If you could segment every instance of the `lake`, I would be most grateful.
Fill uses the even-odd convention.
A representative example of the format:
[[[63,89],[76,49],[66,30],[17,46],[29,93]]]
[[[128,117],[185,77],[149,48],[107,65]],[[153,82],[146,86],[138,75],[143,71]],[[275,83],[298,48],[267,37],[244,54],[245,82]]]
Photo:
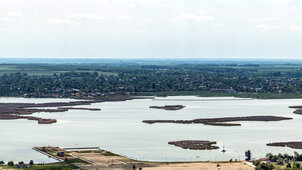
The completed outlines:
[[[172,97],[157,97],[153,99],[138,99],[126,101],[97,103],[87,106],[75,106],[80,107],[102,108],[100,111],[72,110],[60,113],[36,113],[32,115],[47,118],[55,118],[58,122],[54,124],[39,124],[35,121],[23,120],[0,120],[0,160],[26,161],[33,159],[35,163],[50,162],[55,161],[35,151],[31,147],[38,146],[83,147],[97,146],[103,149],[135,159],[155,161],[213,161],[235,159],[243,160],[245,150],[251,150],[253,159],[264,157],[266,153],[286,153],[293,154],[294,149],[289,148],[265,146],[269,142],[302,141],[301,125],[302,115],[293,114],[293,109],[288,108],[289,105],[302,105],[302,99],[271,99],[267,100],[255,99],[244,99],[229,97],[206,97],[184,96],[174,96]],[[208,126],[201,124],[144,124],[142,120],[211,118],[235,116],[254,116],[256,115],[266,115],[292,117],[292,120],[272,122],[239,122],[242,126],[229,127],[219,126]],[[186,150],[167,143],[176,140],[205,140],[216,141],[220,149],[216,150]],[[33,102],[37,103],[67,101],[72,101],[72,99],[54,99],[0,98],[0,102]],[[152,105],[173,105],[181,104],[186,106],[183,110],[170,111],[148,108]],[[224,145],[226,152],[221,152]],[[301,152],[302,150],[295,150]]]

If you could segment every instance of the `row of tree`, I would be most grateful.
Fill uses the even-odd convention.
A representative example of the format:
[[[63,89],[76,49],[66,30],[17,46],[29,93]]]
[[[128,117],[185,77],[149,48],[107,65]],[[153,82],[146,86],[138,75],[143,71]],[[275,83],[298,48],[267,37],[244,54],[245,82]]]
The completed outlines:
[[[9,166],[13,166],[16,164],[12,161],[8,161],[7,165]],[[29,163],[29,165],[34,165],[34,161],[32,160],[30,160]],[[4,161],[0,161],[0,165],[4,165],[6,163]],[[18,162],[18,164],[25,164],[23,163],[25,162],[22,161]]]

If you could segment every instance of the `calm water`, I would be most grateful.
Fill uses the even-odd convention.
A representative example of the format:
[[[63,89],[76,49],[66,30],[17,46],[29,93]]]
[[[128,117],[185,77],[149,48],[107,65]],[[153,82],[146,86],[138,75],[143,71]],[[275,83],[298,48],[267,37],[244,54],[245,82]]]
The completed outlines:
[[[86,107],[101,108],[101,111],[94,111],[72,110],[62,113],[38,113],[32,115],[47,118],[54,118],[58,120],[57,124],[39,125],[36,121],[22,120],[0,120],[0,160],[28,161],[32,159],[36,162],[52,162],[53,160],[32,150],[32,146],[40,146],[79,147],[97,146],[110,151],[133,158],[142,160],[163,161],[188,161],[192,160],[197,161],[240,159],[244,159],[244,151],[250,149],[254,158],[264,157],[266,153],[270,152],[275,153],[287,153],[292,154],[294,150],[289,148],[271,147],[266,146],[266,143],[272,142],[295,141],[302,141],[301,124],[302,120],[302,116],[293,114],[293,109],[288,108],[289,105],[302,105],[302,99],[255,100],[239,99],[228,97],[211,97],[178,96],[173,97],[150,99],[143,99],[119,102],[109,102],[93,104]],[[295,119],[275,122],[239,122],[243,125],[239,127],[229,127],[207,126],[200,124],[192,124],[188,125],[180,124],[144,124],[141,120],[152,119],[188,119],[233,116],[251,116],[254,115],[270,115],[291,117]],[[185,150],[168,144],[168,142],[175,140],[208,140],[217,141],[219,148],[224,146],[227,152],[223,154],[220,150],[205,151]],[[0,102],[46,102],[69,101],[71,99],[34,99],[12,98],[0,98]],[[171,111],[152,109],[148,106],[155,105],[165,105],[167,104],[181,104],[186,106],[183,110]]]

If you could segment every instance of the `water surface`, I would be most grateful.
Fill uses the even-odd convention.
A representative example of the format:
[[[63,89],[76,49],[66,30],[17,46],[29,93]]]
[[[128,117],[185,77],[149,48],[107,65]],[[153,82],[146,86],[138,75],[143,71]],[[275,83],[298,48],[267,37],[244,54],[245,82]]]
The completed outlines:
[[[101,111],[70,110],[71,111],[60,113],[37,113],[32,115],[45,118],[54,118],[59,121],[54,124],[39,125],[36,121],[22,120],[0,120],[0,160],[28,161],[32,159],[36,162],[52,162],[53,160],[30,149],[35,146],[84,147],[93,146],[97,146],[110,151],[136,159],[155,161],[196,161],[240,159],[244,159],[244,153],[248,148],[252,153],[252,157],[257,158],[264,157],[266,153],[270,152],[275,153],[286,153],[293,154],[294,149],[286,148],[265,146],[268,142],[302,141],[301,125],[302,115],[293,114],[293,109],[288,108],[289,105],[302,105],[302,99],[278,99],[270,100],[242,99],[230,97],[206,97],[184,96],[176,96],[164,98],[129,100],[131,101],[97,103],[87,106],[77,106],[80,107],[86,107],[101,108]],[[142,120],[157,119],[184,119],[211,118],[233,116],[254,116],[257,115],[269,115],[291,117],[294,119],[275,122],[240,122],[242,126],[231,127],[209,126],[198,124],[148,124],[142,123]],[[206,140],[217,141],[219,147],[225,147],[227,153],[222,153],[221,149],[208,151],[188,150],[182,149],[168,144],[168,142],[176,140]],[[0,102],[46,102],[69,101],[72,99],[46,99],[0,98]],[[148,108],[152,105],[167,105],[170,104],[181,104],[186,106],[184,109],[176,111],[170,111]]]

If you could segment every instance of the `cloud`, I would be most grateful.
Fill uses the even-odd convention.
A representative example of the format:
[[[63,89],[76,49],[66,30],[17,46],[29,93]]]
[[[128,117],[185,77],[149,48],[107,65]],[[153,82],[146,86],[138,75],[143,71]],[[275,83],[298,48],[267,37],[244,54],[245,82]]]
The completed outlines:
[[[0,17],[0,22],[5,22],[10,21],[12,20],[8,17]]]
[[[75,13],[77,14],[72,14],[67,17],[63,18],[52,18],[48,20],[49,24],[61,25],[62,24],[78,24],[80,20],[101,20],[105,18],[103,17],[102,17],[95,15],[89,14],[85,14]]]
[[[302,16],[296,16],[296,19],[302,19]]]
[[[290,30],[302,30],[302,26],[292,25],[291,25],[287,28]]]
[[[266,18],[262,18],[254,19],[254,21],[261,22],[267,22],[278,21],[281,19],[278,17],[268,17]]]
[[[83,14],[77,13],[75,14],[70,15],[67,17],[71,19],[84,20],[101,20],[105,18],[103,17],[91,14]]]
[[[150,18],[145,18],[144,21],[151,22],[149,21],[154,21],[154,19]]]
[[[22,14],[17,12],[11,11],[13,12],[8,12],[7,15],[9,17],[22,17]]]
[[[218,27],[222,27],[226,25],[222,24],[214,24],[214,26]]]
[[[14,18],[19,17],[20,17],[23,15],[17,12],[9,12],[1,16],[0,14],[0,22],[2,23],[6,22],[10,22],[14,20]]]
[[[270,30],[274,29],[278,29],[281,27],[274,25],[260,24],[259,24],[255,26],[255,29]]]
[[[117,19],[122,20],[132,20],[132,18],[128,16],[122,15],[117,17],[119,18]]]
[[[199,22],[210,21],[215,19],[211,16],[205,15],[198,15],[186,14],[182,14],[184,15],[180,15],[176,18],[182,20],[189,20]]]
[[[49,24],[52,24],[59,25],[64,24],[75,24],[79,22],[72,21],[68,19],[61,19],[55,18],[51,18],[50,20],[49,18],[49,22],[48,20]]]

